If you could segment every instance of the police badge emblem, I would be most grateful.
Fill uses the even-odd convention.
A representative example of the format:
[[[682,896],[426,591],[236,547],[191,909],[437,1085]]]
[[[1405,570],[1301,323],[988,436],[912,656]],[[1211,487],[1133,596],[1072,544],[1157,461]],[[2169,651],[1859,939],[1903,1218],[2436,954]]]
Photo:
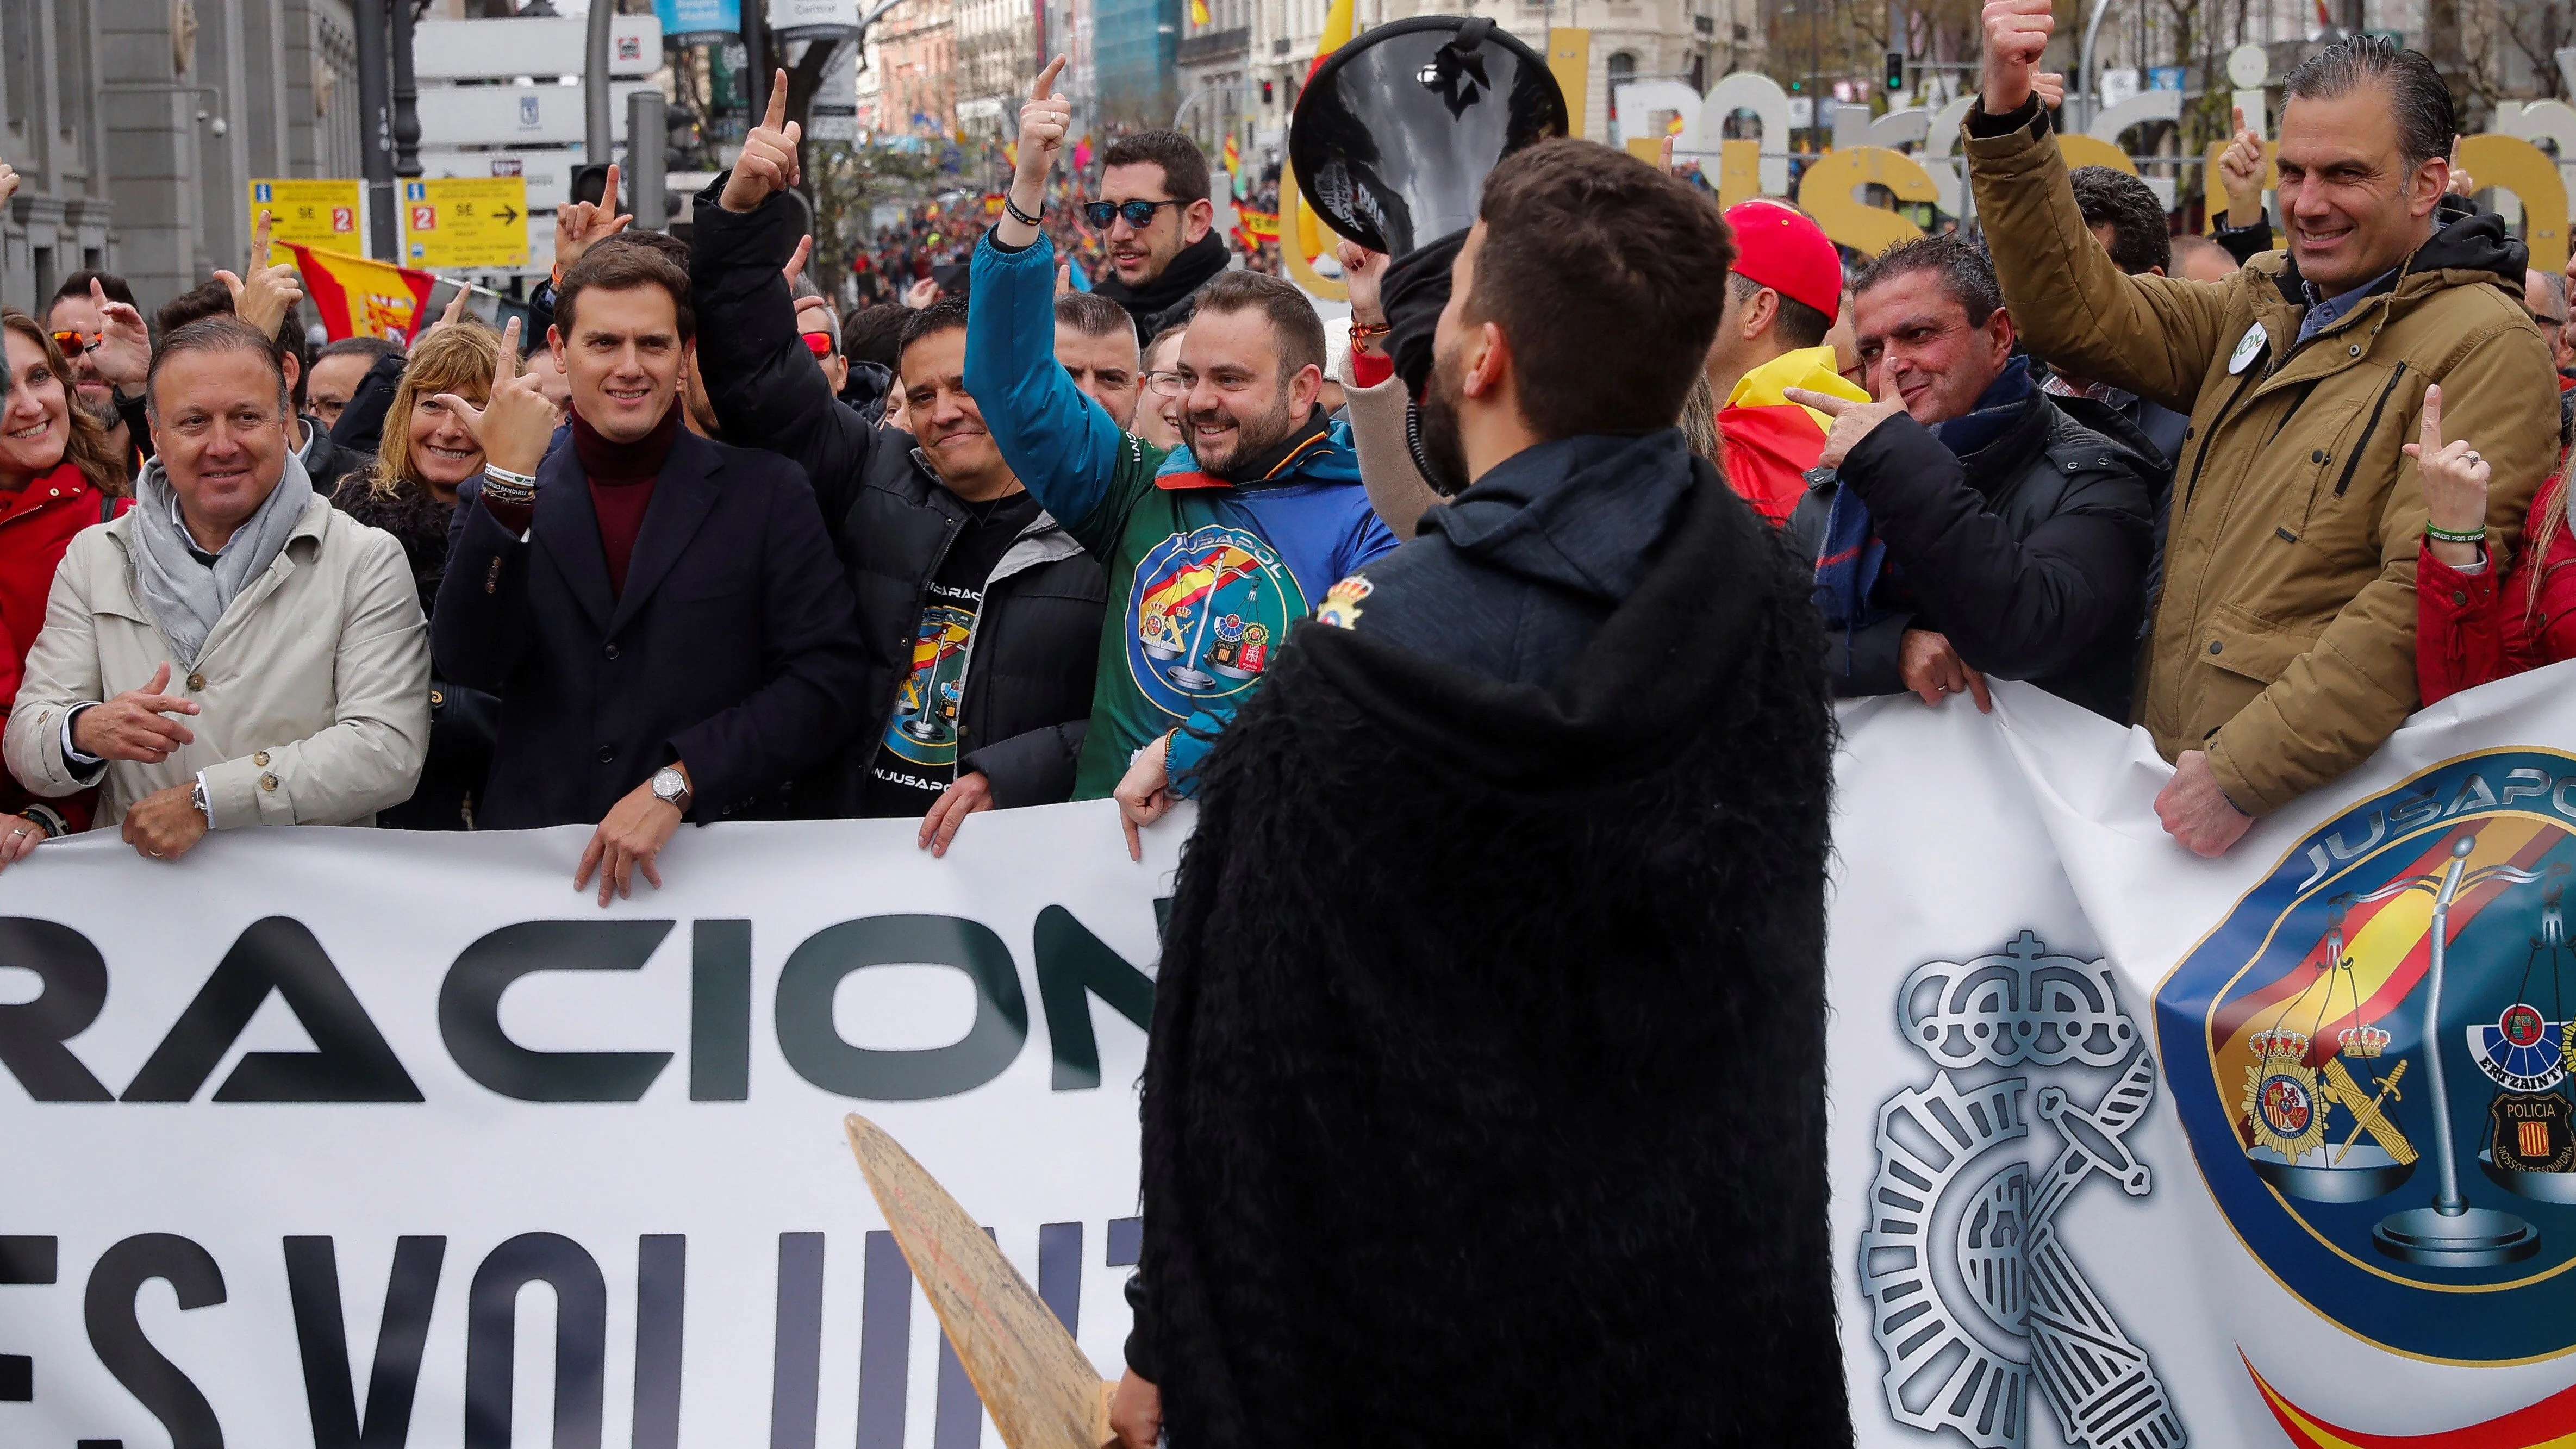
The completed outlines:
[[[2302,1034],[2285,1032],[2271,1034],[2258,1047],[2258,1062],[2247,1069],[2247,1083],[2242,1108],[2248,1115],[2256,1140],[2285,1161],[2296,1162],[2322,1146],[2326,1130],[2326,1108],[2319,1095],[2317,1075],[2305,1063],[2309,1040]]]
[[[1887,1410],[1897,1422],[1928,1433],[1953,1432],[1977,1449],[2019,1449],[2030,1441],[2028,1391],[2035,1385],[2056,1416],[2064,1442],[2100,1449],[2181,1449],[2189,1440],[2154,1365],[2087,1280],[2057,1221],[2062,1207],[2097,1174],[2134,1199],[2148,1195],[2153,1175],[2125,1140],[2154,1097],[2157,1068],[2103,963],[2053,954],[2027,930],[1999,953],[1965,963],[1927,962],[1911,972],[1898,999],[1901,1034],[1937,1066],[1931,1081],[1888,1098],[1879,1112],[1869,1228],[1860,1241],[1860,1287],[1870,1303]],[[2042,1172],[2027,1151],[2035,1124],[2051,1130],[2059,1144]]]
[[[1318,622],[1346,630],[1356,628],[1362,613],[1361,604],[1373,591],[1373,584],[1364,575],[1354,574],[1335,583],[1328,591],[1315,616]]]

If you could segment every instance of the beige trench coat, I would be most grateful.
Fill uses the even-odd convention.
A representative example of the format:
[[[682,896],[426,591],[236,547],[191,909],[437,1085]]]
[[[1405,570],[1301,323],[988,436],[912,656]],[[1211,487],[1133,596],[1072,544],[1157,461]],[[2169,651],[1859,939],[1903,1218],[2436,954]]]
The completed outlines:
[[[402,546],[389,534],[357,523],[316,495],[277,559],[232,602],[192,668],[178,658],[131,588],[133,513],[77,534],[57,569],[44,629],[31,650],[4,740],[7,766],[33,793],[56,798],[99,783],[98,824],[115,825],[137,800],[205,774],[215,828],[299,824],[371,824],[375,812],[409,798],[422,767],[429,737],[430,646]],[[146,686],[165,659],[174,669],[168,692],[195,701],[202,712],[182,718],[195,740],[159,764],[110,761],[102,779],[76,779],[60,748],[64,719],[73,708]]]

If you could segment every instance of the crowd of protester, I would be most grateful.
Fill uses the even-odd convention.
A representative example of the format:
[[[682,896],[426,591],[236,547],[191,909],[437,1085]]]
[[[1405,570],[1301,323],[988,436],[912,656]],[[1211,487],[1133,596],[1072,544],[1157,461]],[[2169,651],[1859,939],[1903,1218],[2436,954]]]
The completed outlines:
[[[50,835],[114,824],[146,854],[175,858],[211,827],[362,821],[429,830],[588,823],[601,895],[630,889],[684,819],[903,816],[940,852],[974,811],[1115,795],[1133,836],[1190,783],[1294,622],[1313,615],[1464,491],[1455,399],[1473,384],[1398,304],[1387,258],[1342,245],[1353,316],[1329,331],[1297,288],[1244,263],[1217,231],[1205,154],[1173,131],[1118,137],[1085,194],[1059,176],[1036,109],[999,216],[977,199],[914,209],[858,258],[846,314],[806,275],[793,134],[773,117],[702,199],[690,242],[632,230],[608,208],[567,206],[527,344],[451,310],[410,344],[356,337],[307,350],[297,275],[263,254],[146,314],[115,275],[66,277],[40,318],[9,311],[0,518],[9,861]],[[2220,165],[2229,206],[2213,237],[2181,236],[2134,175],[2059,161],[2040,95],[1987,96],[1965,142],[1982,225],[1850,260],[1795,206],[1760,198],[1724,213],[1736,256],[1675,431],[1808,563],[1835,691],[1989,701],[1989,678],[2020,679],[2151,734],[2178,769],[2158,808],[2184,846],[2222,852],[2258,817],[2354,766],[2418,705],[2576,652],[2576,538],[2561,485],[2576,367],[2567,278],[2540,272],[2449,163],[2450,95],[2420,55],[2355,41],[2289,76],[2279,189],[2285,253],[2263,199],[2261,142],[2242,128]],[[2333,150],[2370,149],[2387,186],[2355,188]],[[1546,652],[1502,618],[1481,648]]]
[[[2331,45],[2285,78],[2275,236],[2258,136],[2241,126],[2220,165],[2230,206],[2212,238],[2181,236],[2137,177],[2063,162],[2035,62],[2052,25],[2045,0],[1987,6],[1988,72],[1963,142],[1983,233],[1924,236],[1852,265],[1808,215],[1772,199],[1718,209],[1622,154],[1555,140],[1509,162],[1517,220],[1395,260],[1343,243],[1351,318],[1330,329],[1296,285],[1229,260],[1201,150],[1174,131],[1119,137],[1088,196],[1055,178],[1069,110],[1039,77],[999,216],[922,213],[880,235],[846,316],[811,280],[784,84],[680,242],[597,206],[567,206],[527,336],[449,311],[408,345],[352,338],[306,353],[298,277],[263,254],[146,314],[118,277],[75,273],[36,316],[0,311],[0,699],[8,703],[0,866],[56,835],[113,826],[144,856],[175,861],[212,829],[316,823],[435,829],[589,826],[575,886],[626,896],[684,822],[891,816],[940,854],[979,810],[1114,797],[1129,844],[1194,785],[1306,622],[1363,631],[1483,680],[1545,685],[1573,670],[1660,547],[1724,512],[1812,594],[1812,628],[1835,694],[1991,704],[1989,679],[2019,679],[2149,735],[2174,770],[2156,809],[2181,847],[2220,855],[2259,818],[2352,769],[2423,704],[2576,654],[2576,542],[2565,484],[2576,373],[2567,279],[2544,274],[2451,164],[2452,97],[2425,57],[2367,37]],[[1129,1443],[1153,1443],[1151,1334],[1141,1327],[1114,1416]],[[1622,246],[1700,261],[1708,287],[1653,290]]]

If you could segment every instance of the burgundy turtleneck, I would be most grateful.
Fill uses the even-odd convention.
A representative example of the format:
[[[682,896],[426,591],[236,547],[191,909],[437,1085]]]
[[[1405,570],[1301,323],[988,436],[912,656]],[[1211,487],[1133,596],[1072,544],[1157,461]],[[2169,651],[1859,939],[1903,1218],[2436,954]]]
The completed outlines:
[[[595,431],[575,410],[572,441],[588,481],[600,531],[613,595],[621,595],[635,546],[659,474],[680,431],[681,404],[675,399],[653,431],[632,442],[616,442]]]
[[[652,431],[633,442],[615,442],[596,431],[576,410],[572,414],[572,443],[588,482],[613,595],[621,595],[635,545],[660,472],[681,429],[680,403],[675,401]],[[524,534],[532,522],[534,507],[513,507],[485,495],[486,511],[513,533]]]

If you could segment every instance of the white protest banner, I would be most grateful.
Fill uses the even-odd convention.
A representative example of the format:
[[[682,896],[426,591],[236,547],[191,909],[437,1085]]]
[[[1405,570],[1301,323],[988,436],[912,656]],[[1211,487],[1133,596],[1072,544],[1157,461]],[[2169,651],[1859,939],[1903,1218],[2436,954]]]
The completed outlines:
[[[772,1446],[943,1449],[976,1443],[981,1413],[852,1162],[840,1121],[855,1105],[896,1135],[982,1222],[1110,1376],[1129,1322],[1121,1290],[1136,1252],[1137,1112],[1159,895],[1166,894],[1180,831],[1155,832],[1146,864],[1128,861],[1110,803],[974,817],[943,861],[916,849],[912,821],[684,829],[661,862],[665,885],[603,910],[570,886],[585,829],[472,838],[324,829],[217,834],[176,866],[141,860],[110,833],[49,844],[0,880],[0,1356],[0,1445],[215,1446]]]
[[[1838,781],[1831,984],[1832,1160],[1845,1363],[1860,1444],[1874,1449],[2075,1445],[2114,1449],[2276,1445],[2530,1449],[2576,1432],[2576,1176],[2565,1067],[2576,975],[2558,910],[2576,828],[2576,666],[2564,665],[2425,709],[2363,768],[2262,821],[2221,861],[2191,858],[2160,831],[2152,802],[2167,773],[2144,741],[2030,688],[2002,688],[1994,717],[1894,696],[1849,709]]]
[[[153,866],[109,838],[51,843],[0,879],[0,1395],[0,1442],[497,1449],[500,1445],[944,1449],[994,1442],[839,1142],[839,1116],[857,1102],[942,1178],[1114,1376],[1135,1244],[1136,1082],[1157,926],[1183,822],[1150,832],[1147,864],[1127,862],[1106,803],[976,816],[944,862],[916,851],[909,822],[721,827],[684,833],[667,859],[669,888],[601,911],[568,888],[580,830],[468,839],[314,830],[217,837],[180,866]],[[1838,782],[1831,956],[1834,1236],[1847,1383],[1865,1449],[2394,1445],[2535,1449],[2576,1431],[2576,1163],[2565,1069],[2576,991],[2558,900],[2576,828],[2576,665],[2510,680],[2424,711],[2365,767],[2258,825],[2224,861],[2192,859],[2157,828],[2151,802],[2166,773],[2142,739],[2020,685],[2000,688],[1995,715],[1894,697],[1848,708]]]

